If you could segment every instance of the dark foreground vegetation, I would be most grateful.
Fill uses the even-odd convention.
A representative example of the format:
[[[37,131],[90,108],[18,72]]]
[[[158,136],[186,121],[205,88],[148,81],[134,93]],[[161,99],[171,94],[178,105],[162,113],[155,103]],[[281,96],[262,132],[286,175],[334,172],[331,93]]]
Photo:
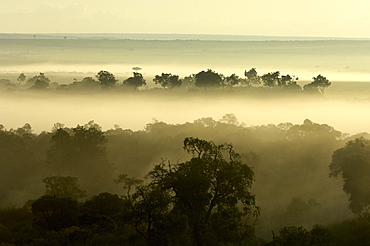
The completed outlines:
[[[51,132],[33,133],[29,123],[17,129],[0,128],[0,245],[341,245],[370,245],[370,216],[368,212],[370,204],[370,142],[366,133],[350,136],[341,133],[330,126],[305,120],[303,124],[285,124],[248,127],[238,121],[234,115],[230,114],[219,120],[202,118],[191,123],[172,125],[161,122],[149,123],[144,131],[125,130],[118,127],[103,132],[100,126],[92,121],[85,125],[68,128],[59,123],[55,124]]]
[[[180,79],[178,75],[167,73],[163,73],[155,76],[152,80],[154,84],[165,90],[185,89],[186,90],[195,90],[199,89],[208,91],[211,90],[230,90],[234,87],[263,88],[271,90],[275,88],[275,91],[281,91],[297,93],[324,94],[325,89],[332,84],[328,79],[320,74],[314,78],[312,82],[307,84],[302,87],[298,84],[298,77],[288,75],[280,75],[279,71],[272,72],[259,76],[255,68],[249,70],[245,70],[243,79],[234,73],[229,76],[225,76],[210,69],[193,74]],[[12,91],[25,89],[38,90],[80,91],[119,90],[135,90],[143,88],[147,85],[147,81],[139,71],[141,67],[134,67],[133,76],[126,78],[120,83],[113,73],[102,70],[93,77],[86,77],[79,81],[76,78],[71,84],[59,84],[56,82],[51,82],[49,78],[42,73],[27,79],[26,75],[22,73],[16,78],[17,82],[13,82],[8,79],[0,79],[0,84],[3,89]]]

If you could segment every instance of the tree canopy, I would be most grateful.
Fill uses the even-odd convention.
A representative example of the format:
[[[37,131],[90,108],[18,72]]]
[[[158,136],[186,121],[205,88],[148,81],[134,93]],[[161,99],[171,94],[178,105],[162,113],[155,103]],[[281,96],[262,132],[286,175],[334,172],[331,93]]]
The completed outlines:
[[[342,176],[344,182],[343,189],[349,197],[349,208],[355,213],[368,212],[370,207],[370,189],[369,191],[370,183],[370,140],[360,137],[362,138],[357,138],[346,143],[345,147],[339,149],[334,152],[332,157],[332,161],[329,166],[330,170],[330,176],[335,177]]]

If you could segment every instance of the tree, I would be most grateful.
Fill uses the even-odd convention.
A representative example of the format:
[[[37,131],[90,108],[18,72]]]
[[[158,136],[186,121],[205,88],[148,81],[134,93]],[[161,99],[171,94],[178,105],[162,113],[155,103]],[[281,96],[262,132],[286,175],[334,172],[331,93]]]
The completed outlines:
[[[111,88],[116,85],[116,84],[118,80],[116,80],[115,76],[111,73],[107,71],[101,70],[96,76],[100,84],[103,88]]]
[[[279,75],[280,77],[280,72],[278,71],[274,72],[273,72],[262,75],[261,78],[262,81],[264,86],[273,87],[280,84],[280,80]]]
[[[195,84],[197,87],[210,88],[214,87],[218,87],[222,85],[223,77],[223,75],[215,72],[210,69],[206,70],[208,71],[202,71],[198,73],[194,76],[195,78]]]
[[[128,175],[126,174],[123,174],[119,175],[117,180],[114,181],[117,183],[123,183],[123,189],[127,190],[126,196],[129,198],[130,198],[130,192],[133,186],[136,186],[144,182],[142,181],[144,180],[133,178],[135,177],[128,177]]]
[[[161,224],[164,224],[168,218],[170,211],[171,201],[171,197],[167,191],[156,185],[140,185],[136,187],[136,192],[130,197],[126,197],[126,201],[130,204],[132,209],[130,214],[126,218],[133,224],[136,231],[147,241],[148,245],[163,245],[165,239],[160,237],[165,233],[161,228]]]
[[[304,86],[304,90],[311,90],[315,89],[317,90],[323,95],[326,88],[331,85],[331,82],[325,77],[320,74],[316,77],[313,77],[313,79],[314,81]]]
[[[58,231],[65,228],[76,225],[78,220],[78,208],[77,201],[73,200],[69,198],[59,198],[52,196],[43,196],[32,203],[32,212],[35,218],[35,226],[47,231]]]
[[[74,200],[81,198],[86,197],[86,191],[83,190],[79,188],[78,182],[78,178],[74,177],[66,176],[68,177],[58,176],[53,176],[51,177],[47,177],[43,179],[44,184],[45,182],[46,190],[46,195],[55,196],[55,197],[64,198],[70,198]]]
[[[31,88],[36,89],[44,89],[49,86],[50,82],[50,80],[46,77],[44,73],[40,73],[40,74],[31,78],[27,80],[27,84],[31,85]]]
[[[72,129],[59,128],[55,130],[54,134],[51,138],[51,144],[47,152],[47,162],[57,175],[78,177],[84,187],[89,187],[91,192],[102,192],[104,188],[113,178],[113,168],[112,163],[108,160],[107,151],[105,146],[107,139],[102,130],[101,127],[92,121],[82,126],[78,125]]]
[[[135,90],[139,87],[147,85],[146,84],[146,82],[141,73],[135,72],[133,72],[133,77],[130,77],[125,80],[124,80],[123,84],[133,88]]]
[[[223,81],[224,84],[231,87],[240,83],[241,79],[236,74],[232,74],[232,75],[225,77]]]
[[[261,79],[258,75],[256,69],[257,68],[252,68],[248,71],[245,70],[244,74],[247,79],[248,83],[248,85],[259,84],[260,84],[261,80]]]
[[[349,197],[349,206],[353,213],[369,212],[370,204],[370,192],[369,188],[370,184],[370,141],[362,137],[354,140],[348,141],[344,147],[337,150],[333,153],[332,160],[329,167],[330,171],[330,177],[335,177],[342,176],[344,181],[343,190]]]
[[[26,77],[24,73],[22,73],[18,76],[17,80],[19,83],[20,84],[27,79],[26,78]]]
[[[193,156],[189,161],[182,163],[165,165],[165,162],[155,166],[148,176],[152,179],[152,184],[158,185],[163,190],[168,190],[172,195],[174,202],[174,209],[186,216],[191,231],[192,239],[196,245],[218,243],[223,240],[235,243],[239,243],[247,238],[251,230],[252,226],[246,222],[245,218],[249,216],[257,216],[259,211],[254,204],[254,197],[249,190],[253,181],[254,174],[251,168],[240,160],[240,156],[233,149],[232,144],[224,144],[218,145],[208,141],[190,137],[184,139],[184,149]],[[221,237],[229,232],[234,234],[232,238]]]
[[[153,78],[153,82],[155,82],[155,84],[160,84],[164,89],[169,88],[180,87],[182,83],[182,80],[180,80],[178,75],[173,75],[170,73],[163,73],[160,75],[156,75],[154,79]]]

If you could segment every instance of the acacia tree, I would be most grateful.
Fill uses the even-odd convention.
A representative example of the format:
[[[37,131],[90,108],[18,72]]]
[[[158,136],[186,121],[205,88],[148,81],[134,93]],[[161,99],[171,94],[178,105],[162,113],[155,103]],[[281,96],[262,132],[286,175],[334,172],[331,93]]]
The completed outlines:
[[[335,177],[342,176],[344,182],[343,189],[349,197],[349,206],[352,212],[357,213],[368,212],[370,207],[370,192],[369,188],[370,184],[370,141],[362,137],[346,143],[345,147],[339,149],[334,152],[332,157],[332,161],[329,166],[330,170],[330,176]]]
[[[325,77],[320,74],[316,77],[313,77],[313,79],[314,81],[304,86],[305,91],[306,90],[310,90],[315,89],[317,90],[323,95],[326,88],[331,85],[331,82]]]
[[[254,173],[251,168],[240,160],[240,156],[234,150],[232,144],[224,144],[218,145],[208,141],[190,137],[184,140],[184,149],[193,156],[190,160],[184,163],[172,164],[167,165],[163,162],[155,166],[148,176],[152,179],[151,185],[159,186],[161,190],[167,190],[171,195],[174,202],[174,207],[173,209],[184,215],[191,230],[191,238],[195,245],[213,244],[214,245],[222,241],[230,243],[240,243],[248,238],[252,230],[253,226],[247,223],[245,218],[251,216],[257,216],[259,211],[255,204],[255,199],[253,194],[249,190],[253,181]]]

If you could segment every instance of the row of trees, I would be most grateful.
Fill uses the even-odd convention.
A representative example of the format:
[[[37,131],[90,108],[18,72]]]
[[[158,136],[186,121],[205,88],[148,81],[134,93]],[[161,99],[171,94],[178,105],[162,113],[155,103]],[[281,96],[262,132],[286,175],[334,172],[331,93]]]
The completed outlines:
[[[300,91],[302,90],[301,86],[297,84],[298,77],[287,75],[280,75],[279,71],[269,73],[259,76],[255,68],[251,68],[248,72],[247,69],[244,73],[245,78],[241,78],[235,74],[229,76],[225,76],[210,69],[180,79],[179,76],[169,73],[163,73],[160,75],[155,75],[153,82],[165,89],[178,88],[182,86],[193,86],[205,89],[231,87],[239,85],[248,86],[262,86],[270,88],[277,87],[287,89]],[[87,77],[80,81],[76,81],[68,87],[75,88],[96,89],[100,88],[109,89],[119,86],[118,81],[112,73],[102,70],[95,76],[97,80],[91,77]],[[42,73],[27,80],[25,75],[21,73],[18,78],[19,84],[25,81],[29,85],[37,89],[47,88],[50,84],[50,80]],[[310,91],[319,92],[323,94],[325,89],[331,84],[327,78],[319,74],[317,77],[313,77],[313,81],[302,88],[306,91]],[[146,85],[146,80],[144,79],[142,74],[136,71],[133,76],[126,79],[122,82],[121,86],[126,86],[134,89],[135,90]]]

